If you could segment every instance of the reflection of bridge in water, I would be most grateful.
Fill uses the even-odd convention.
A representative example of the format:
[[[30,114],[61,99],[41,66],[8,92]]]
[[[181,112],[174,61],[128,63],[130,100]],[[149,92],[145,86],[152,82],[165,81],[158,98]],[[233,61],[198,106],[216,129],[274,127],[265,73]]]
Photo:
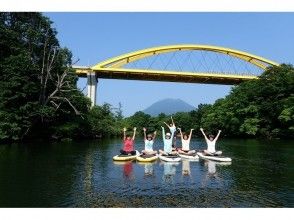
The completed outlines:
[[[269,66],[275,66],[280,65],[273,61],[252,54],[237,50],[221,47],[206,45],[173,45],[150,48],[129,53],[103,61],[91,67],[78,66],[74,66],[75,72],[80,77],[87,77],[88,92],[87,94],[94,106],[96,101],[97,78],[114,79],[139,80],[178,82],[195,83],[216,84],[233,85],[242,82],[255,79]]]

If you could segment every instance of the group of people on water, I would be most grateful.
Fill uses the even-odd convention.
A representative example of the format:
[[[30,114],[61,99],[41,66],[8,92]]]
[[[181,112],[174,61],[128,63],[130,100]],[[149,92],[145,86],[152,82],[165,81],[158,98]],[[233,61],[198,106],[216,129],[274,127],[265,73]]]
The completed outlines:
[[[164,122],[167,127],[169,128],[169,132],[165,132],[165,129],[162,125],[163,149],[158,150],[160,154],[166,156],[181,154],[192,155],[197,152],[194,150],[190,150],[190,142],[192,135],[194,129],[191,129],[189,135],[185,133],[183,135],[181,128],[178,128],[181,138],[182,146],[179,148],[176,147],[176,136],[175,134],[177,129],[172,117],[171,118],[172,123],[168,124]],[[123,149],[119,152],[124,155],[136,155],[136,152],[134,148],[134,142],[136,134],[136,126],[133,132],[133,136],[126,135],[126,128],[123,129],[124,134],[123,141]],[[207,145],[207,149],[203,151],[205,155],[219,155],[223,152],[219,151],[216,152],[215,148],[216,142],[219,137],[221,130],[219,130],[215,138],[212,134],[207,136],[204,132],[203,128],[199,128],[205,138]],[[146,128],[143,128],[144,136],[145,149],[141,151],[143,155],[154,155],[158,153],[157,151],[153,149],[154,141],[156,137],[156,131],[152,133],[146,134]]]

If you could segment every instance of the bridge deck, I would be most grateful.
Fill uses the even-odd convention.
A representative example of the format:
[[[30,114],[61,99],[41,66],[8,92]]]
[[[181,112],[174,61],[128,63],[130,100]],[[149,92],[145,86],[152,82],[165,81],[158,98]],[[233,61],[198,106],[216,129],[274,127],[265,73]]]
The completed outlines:
[[[128,69],[120,69],[110,68],[100,69],[94,70],[89,68],[83,67],[74,67],[75,70],[79,77],[87,77],[87,73],[95,72],[98,78],[111,79],[134,80],[157,81],[179,82],[186,83],[195,83],[214,84],[233,85],[238,84],[242,82],[259,78],[255,76],[237,75],[218,73],[195,73],[183,72],[161,71],[152,70]]]

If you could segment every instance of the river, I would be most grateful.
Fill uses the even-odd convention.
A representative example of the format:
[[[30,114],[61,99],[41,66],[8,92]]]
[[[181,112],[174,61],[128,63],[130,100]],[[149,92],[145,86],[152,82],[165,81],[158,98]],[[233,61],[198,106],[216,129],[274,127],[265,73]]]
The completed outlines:
[[[293,145],[294,141],[270,140],[242,140],[222,139],[217,144],[217,150],[222,150],[224,155],[232,158],[232,162],[224,164],[206,160],[192,161],[185,160],[176,164],[159,161],[148,164],[141,164],[137,162],[119,163],[113,162],[112,157],[118,153],[122,140],[116,139],[76,142],[15,144],[9,145],[0,145],[0,207],[294,207]],[[199,150],[204,149],[205,145],[203,139],[192,139],[191,148]],[[136,141],[137,149],[143,149],[143,142],[139,137]],[[162,145],[159,137],[155,143],[155,149]]]

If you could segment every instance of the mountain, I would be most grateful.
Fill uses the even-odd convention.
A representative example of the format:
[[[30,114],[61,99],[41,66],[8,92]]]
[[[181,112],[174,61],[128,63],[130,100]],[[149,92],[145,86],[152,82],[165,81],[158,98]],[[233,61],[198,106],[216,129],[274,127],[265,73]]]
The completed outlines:
[[[143,112],[152,116],[156,116],[161,113],[163,113],[167,114],[167,115],[176,113],[177,112],[188,112],[193,110],[196,108],[191,105],[187,103],[180,99],[172,99],[168,98],[170,99],[159,100],[161,101],[156,102],[144,110],[143,111]]]

